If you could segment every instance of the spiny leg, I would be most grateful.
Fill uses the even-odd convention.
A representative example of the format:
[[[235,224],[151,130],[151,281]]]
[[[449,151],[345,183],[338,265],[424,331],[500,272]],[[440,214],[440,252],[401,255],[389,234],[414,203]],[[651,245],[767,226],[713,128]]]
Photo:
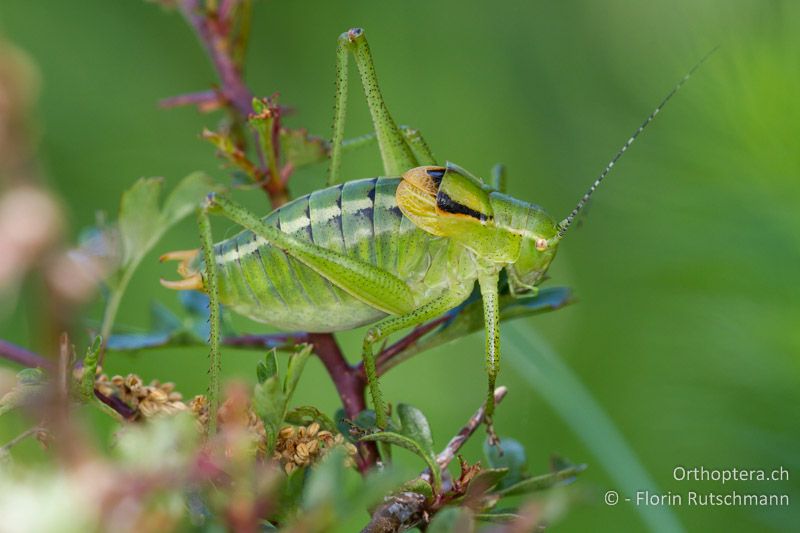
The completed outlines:
[[[401,126],[401,129],[408,143],[412,149],[420,165],[436,165],[437,163],[429,146],[418,129],[405,126]]]
[[[342,37],[340,37],[336,57],[336,87],[332,143],[331,148],[330,162],[328,171],[327,184],[332,185],[339,182],[339,173],[341,165],[342,151],[344,136],[344,131],[348,93],[348,84],[349,75],[348,71],[349,61],[349,53],[347,48],[342,42]]]
[[[328,180],[328,185],[338,183],[346,114],[348,83],[348,53],[353,53],[360,76],[372,119],[386,175],[391,176],[398,176],[408,169],[419,165],[411,148],[391,116],[381,94],[370,50],[363,29],[356,28],[344,33],[339,37],[337,53],[337,68],[335,112],[330,166]]]
[[[364,338],[362,356],[366,375],[376,414],[377,427],[384,429],[387,424],[387,412],[379,386],[375,356],[373,352],[373,345],[386,338],[393,333],[409,327],[415,326],[440,315],[464,301],[469,294],[468,292],[457,292],[445,294],[434,300],[402,316],[390,317],[385,319],[371,328]]]
[[[488,377],[488,393],[485,411],[485,420],[490,444],[495,445],[499,443],[499,439],[494,431],[492,418],[495,406],[494,397],[496,378],[500,368],[500,354],[499,307],[498,288],[499,274],[494,268],[480,273],[479,282],[483,304],[486,336],[486,369]]]
[[[437,165],[436,161],[430,148],[419,130],[405,125],[401,125],[400,129],[413,151],[420,165]],[[342,153],[361,148],[372,144],[377,141],[377,136],[375,132],[371,132],[360,136],[342,141],[341,149]]]
[[[205,268],[203,286],[209,298],[209,322],[210,328],[209,343],[210,347],[209,364],[208,407],[209,411],[208,428],[208,436],[216,434],[216,423],[219,404],[219,377],[221,369],[220,340],[219,298],[216,266],[210,222],[206,206],[198,211],[198,224],[201,240],[201,246]]]

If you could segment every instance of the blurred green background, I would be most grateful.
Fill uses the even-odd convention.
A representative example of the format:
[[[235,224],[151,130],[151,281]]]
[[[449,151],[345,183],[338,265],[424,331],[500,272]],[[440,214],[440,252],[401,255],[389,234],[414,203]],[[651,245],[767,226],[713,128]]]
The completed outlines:
[[[675,465],[715,468],[788,468],[794,477],[800,472],[800,283],[800,3],[789,1],[581,1],[565,2],[257,2],[246,80],[257,95],[280,93],[281,102],[298,110],[286,123],[328,136],[332,122],[335,37],[351,26],[366,28],[388,104],[398,121],[421,129],[437,155],[485,176],[496,161],[508,164],[510,194],[541,204],[557,217],[566,213],[622,143],[676,81],[709,49],[722,45],[620,163],[595,198],[587,221],[562,244],[548,283],[572,286],[580,302],[556,313],[528,320],[519,329],[538,332],[581,380],[614,422],[662,491],[707,490],[791,494],[789,508],[704,507],[672,509],[690,531],[790,530],[800,524],[798,480],[726,484],[678,482],[671,477]],[[116,213],[120,194],[140,176],[164,175],[170,184],[197,168],[227,179],[211,147],[197,137],[203,126],[215,127],[218,117],[189,109],[163,110],[155,105],[159,98],[207,88],[216,78],[204,54],[181,17],[145,2],[3,0],[0,6],[0,34],[29,53],[42,72],[42,91],[37,119],[41,134],[40,153],[50,183],[67,205],[72,234],[93,223],[98,209]],[[527,444],[532,470],[544,472],[549,453],[556,452],[591,466],[578,483],[580,497],[554,531],[637,531],[646,528],[633,504],[603,505],[603,492],[620,488],[593,452],[591,441],[579,437],[508,360],[498,380],[512,390],[495,420],[500,431]],[[408,361],[382,379],[388,399],[416,404],[428,414],[441,447],[483,399],[482,337],[475,335]],[[204,391],[207,366],[202,348],[111,357],[105,370],[173,381],[187,395]],[[197,246],[196,230],[188,221],[171,233],[139,270],[124,301],[118,323],[146,326],[148,303],[157,298],[175,307],[175,295],[158,286],[158,277],[172,274],[172,267],[157,264],[157,252]],[[36,348],[38,299],[30,292],[0,328],[2,338]],[[317,362],[301,382],[300,401],[333,406],[336,394]],[[354,178],[376,175],[380,168],[376,151],[364,150],[345,160],[345,175]],[[225,352],[224,374],[251,379],[258,352]],[[359,88],[352,91],[348,135],[370,131],[368,114]],[[292,192],[305,193],[323,185],[322,166],[295,175]],[[362,331],[340,335],[350,354],[355,354]],[[241,195],[254,207],[267,211],[264,199],[254,193]],[[234,230],[218,220],[215,234],[221,238]],[[467,457],[479,457],[477,438],[466,449]],[[18,428],[0,427],[3,441]],[[250,331],[266,331],[258,324],[242,324]]]

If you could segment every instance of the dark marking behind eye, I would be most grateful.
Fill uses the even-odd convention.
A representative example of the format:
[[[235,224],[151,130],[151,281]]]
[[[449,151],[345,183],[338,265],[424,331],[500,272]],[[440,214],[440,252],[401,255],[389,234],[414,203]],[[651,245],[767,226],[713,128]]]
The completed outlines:
[[[442,179],[447,169],[441,168],[435,169],[429,169],[425,172],[432,178],[437,187],[440,187]]]
[[[440,191],[437,195],[437,207],[441,210],[448,213],[468,216],[483,222],[491,218],[482,213],[481,213],[455,201],[446,194]]]

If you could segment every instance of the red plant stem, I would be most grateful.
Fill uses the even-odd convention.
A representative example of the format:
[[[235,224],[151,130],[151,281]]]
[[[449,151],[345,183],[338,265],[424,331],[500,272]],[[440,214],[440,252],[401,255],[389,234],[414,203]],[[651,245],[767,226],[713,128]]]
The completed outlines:
[[[347,417],[353,419],[366,408],[365,394],[366,382],[356,370],[356,368],[348,364],[337,342],[332,334],[308,333],[309,340],[314,346],[315,352],[322,362],[332,379],[342,403]],[[360,445],[361,453],[358,459],[358,468],[362,473],[367,471],[377,460],[377,448],[374,443],[365,443]]]
[[[350,418],[354,418],[366,408],[364,393],[366,383],[347,362],[332,334],[309,333],[309,340],[314,346],[315,352],[322,362],[332,379],[343,404],[346,415]]]
[[[51,369],[55,366],[53,361],[14,344],[0,339],[0,357],[22,365],[28,367],[38,367],[47,369]]]
[[[213,24],[209,16],[203,12],[198,0],[184,0],[179,3],[179,8],[186,19],[195,30],[201,42],[204,46],[219,76],[223,93],[239,114],[246,118],[251,112],[253,95],[245,85],[237,68],[228,52],[229,47],[226,37],[220,33],[219,27]]]
[[[246,124],[252,111],[253,94],[245,84],[240,71],[230,53],[231,44],[227,33],[231,25],[219,19],[220,14],[211,14],[204,12],[199,0],[183,0],[177,5],[184,17],[193,28],[207,52],[218,75],[222,87],[220,91],[242,123]],[[270,198],[275,209],[287,201],[286,188],[278,175],[267,180],[262,188]],[[256,138],[255,149],[259,157],[260,169],[264,174],[268,173],[268,166],[262,149],[257,140],[257,134],[253,134]],[[275,135],[272,142],[274,153],[270,155],[278,162],[280,151],[280,137]],[[276,114],[274,122],[275,131],[280,131],[280,114]]]
[[[218,91],[213,90],[203,91],[178,95],[171,97],[165,98],[159,101],[159,105],[164,108],[168,108],[179,107],[189,105],[196,105],[202,108],[207,106],[220,105],[224,102],[224,96],[219,94]]]
[[[107,396],[95,388],[94,390],[94,394],[96,398],[119,414],[124,420],[132,420],[135,414],[134,410],[119,398],[112,396]]]
[[[270,349],[275,348],[282,349],[305,343],[310,343],[309,334],[304,332],[296,332],[292,333],[287,333],[260,335],[256,334],[225,337],[221,340],[223,345],[240,348],[263,348]]]
[[[0,340],[0,357],[22,365],[28,367],[37,367],[46,369],[51,371],[56,370],[56,364],[51,360],[4,340]],[[96,397],[126,419],[131,419],[134,413],[129,406],[117,398],[106,396],[95,388],[94,393]],[[65,373],[62,368],[61,374]]]

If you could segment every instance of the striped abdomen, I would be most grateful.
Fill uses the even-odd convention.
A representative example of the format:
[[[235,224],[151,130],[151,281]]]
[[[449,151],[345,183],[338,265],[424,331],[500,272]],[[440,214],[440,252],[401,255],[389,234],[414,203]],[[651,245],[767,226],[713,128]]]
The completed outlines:
[[[431,265],[445,265],[448,241],[431,235],[418,228],[400,212],[395,197],[400,178],[373,178],[349,182],[315,192],[294,200],[269,214],[264,220],[290,235],[372,264],[406,281],[420,304],[446,290],[446,283],[441,275],[431,276]],[[214,246],[221,302],[236,312],[257,321],[271,324],[282,329],[313,331],[335,331],[353,328],[379,319],[385,314],[352,297],[300,262],[247,230]]]

